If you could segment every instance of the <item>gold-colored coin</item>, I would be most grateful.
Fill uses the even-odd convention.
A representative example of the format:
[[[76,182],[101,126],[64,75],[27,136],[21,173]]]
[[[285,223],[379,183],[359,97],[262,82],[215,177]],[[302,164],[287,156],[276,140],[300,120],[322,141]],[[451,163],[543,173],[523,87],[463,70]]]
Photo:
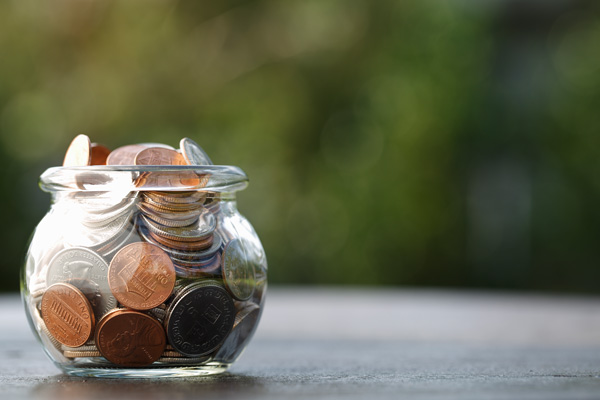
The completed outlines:
[[[91,159],[91,143],[89,137],[85,135],[81,134],[75,137],[69,146],[66,153],[64,158],[63,165],[68,167],[73,166],[86,166],[90,165]]]

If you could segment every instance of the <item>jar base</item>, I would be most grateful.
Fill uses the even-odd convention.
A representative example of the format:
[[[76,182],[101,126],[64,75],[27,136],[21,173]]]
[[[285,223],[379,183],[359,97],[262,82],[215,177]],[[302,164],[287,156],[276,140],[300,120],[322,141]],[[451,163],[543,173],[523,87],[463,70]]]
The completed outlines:
[[[156,378],[184,378],[213,375],[222,373],[227,371],[231,364],[227,363],[212,362],[200,366],[137,368],[126,368],[67,366],[63,365],[59,367],[67,374],[71,376],[84,377],[111,378],[129,378],[133,379]]]

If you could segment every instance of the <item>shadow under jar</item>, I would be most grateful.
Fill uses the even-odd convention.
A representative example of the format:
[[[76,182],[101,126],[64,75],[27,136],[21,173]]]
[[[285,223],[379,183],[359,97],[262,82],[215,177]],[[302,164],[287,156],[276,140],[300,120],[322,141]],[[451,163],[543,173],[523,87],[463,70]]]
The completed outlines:
[[[41,188],[52,195],[51,208],[35,229],[22,273],[22,295],[30,325],[41,341],[47,354],[56,365],[70,375],[108,377],[166,377],[205,375],[223,372],[239,357],[253,335],[263,310],[267,280],[267,260],[260,241],[251,225],[237,210],[235,192],[247,187],[247,177],[240,168],[229,166],[89,166],[49,168],[40,178]]]

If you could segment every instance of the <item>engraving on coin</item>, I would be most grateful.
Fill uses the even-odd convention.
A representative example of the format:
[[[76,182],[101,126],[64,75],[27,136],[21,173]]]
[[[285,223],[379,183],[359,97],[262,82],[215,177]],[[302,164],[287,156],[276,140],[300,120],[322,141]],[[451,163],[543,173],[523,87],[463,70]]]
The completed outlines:
[[[48,286],[61,282],[69,283],[76,287],[86,296],[92,307],[96,319],[98,319],[110,310],[116,307],[117,301],[111,294],[108,282],[108,272],[109,266],[97,253],[85,248],[68,248],[57,253],[52,259],[49,264],[46,276],[46,281]]]
[[[150,316],[140,312],[129,310],[117,310],[108,314],[99,322],[96,334],[96,343],[101,354],[108,360],[118,365],[126,367],[139,367],[151,364],[161,357],[165,348],[166,340],[164,329],[159,322]]]
[[[242,243],[239,239],[234,239],[227,244],[224,251],[222,261],[222,272],[225,285],[235,299],[242,301],[249,299],[253,294],[256,284],[254,266],[248,262]]]
[[[124,247],[116,253],[110,264],[108,276],[110,289],[119,302],[127,307],[138,310],[147,310],[155,307],[164,302],[172,292],[175,282],[175,271],[168,254],[153,244],[141,242],[135,242]]]
[[[75,137],[69,146],[66,153],[63,161],[63,165],[68,167],[73,166],[85,166],[90,165],[91,157],[91,145],[89,137],[85,135],[81,134]]]
[[[64,283],[56,283],[48,288],[42,298],[41,307],[42,317],[46,325],[47,329],[55,339],[61,343],[70,347],[78,347],[84,345],[91,336],[94,329],[94,317],[91,306],[86,298],[77,288],[72,285]]]
[[[177,352],[193,357],[208,354],[220,345],[232,329],[235,317],[235,309],[233,301],[227,291],[214,282],[206,281],[194,285],[180,293],[168,309],[165,324],[167,328],[167,334],[170,343]]]
[[[178,151],[157,147],[151,147],[143,150],[138,153],[135,158],[135,165],[187,165],[187,163],[182,155]]]
[[[189,165],[211,165],[213,164],[209,157],[199,145],[194,141],[188,138],[183,138],[180,142],[180,147],[183,156]]]

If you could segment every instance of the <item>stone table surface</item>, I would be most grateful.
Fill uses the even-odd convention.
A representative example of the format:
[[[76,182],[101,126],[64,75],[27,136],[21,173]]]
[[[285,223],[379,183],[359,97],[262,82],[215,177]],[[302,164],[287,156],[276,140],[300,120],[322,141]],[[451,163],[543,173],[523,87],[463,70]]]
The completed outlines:
[[[367,398],[458,399],[600,399],[600,297],[587,297],[407,289],[315,288],[279,288],[269,288],[266,307],[258,331],[244,354],[229,372],[218,376],[167,380],[133,380],[72,378],[62,374],[47,358],[29,330],[18,295],[0,297],[0,369],[1,399],[43,398],[80,399],[132,398],[137,399],[291,399],[302,398],[343,399]]]

